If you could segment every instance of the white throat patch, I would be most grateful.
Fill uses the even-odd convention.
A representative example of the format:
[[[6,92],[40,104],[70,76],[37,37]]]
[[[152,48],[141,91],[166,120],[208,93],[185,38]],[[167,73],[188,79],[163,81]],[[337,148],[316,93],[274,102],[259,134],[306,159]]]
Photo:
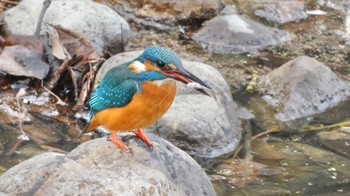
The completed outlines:
[[[159,87],[164,85],[167,84],[174,82],[175,82],[173,79],[167,78],[166,79],[153,81],[152,83],[157,85]]]
[[[134,61],[127,67],[131,70],[136,74],[138,74],[142,72],[146,71],[146,68],[144,64],[139,61]]]

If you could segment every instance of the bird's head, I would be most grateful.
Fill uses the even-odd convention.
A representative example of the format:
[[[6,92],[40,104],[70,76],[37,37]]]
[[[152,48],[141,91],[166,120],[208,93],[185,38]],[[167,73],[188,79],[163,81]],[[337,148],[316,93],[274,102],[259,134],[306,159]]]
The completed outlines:
[[[196,76],[185,69],[182,64],[181,60],[176,54],[169,50],[163,47],[156,46],[152,46],[145,49],[143,53],[136,59],[132,63],[130,66],[134,73],[151,72],[149,71],[161,73],[165,78],[171,78],[186,84],[190,83],[195,82],[208,89],[212,88]],[[208,95],[208,93],[204,89],[199,87],[195,87],[196,90]]]

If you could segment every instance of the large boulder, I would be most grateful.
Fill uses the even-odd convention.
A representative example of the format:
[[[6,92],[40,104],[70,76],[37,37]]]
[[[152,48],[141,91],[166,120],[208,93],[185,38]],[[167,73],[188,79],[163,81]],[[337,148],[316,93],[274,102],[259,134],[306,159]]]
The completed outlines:
[[[60,25],[65,28],[82,34],[86,37],[88,42],[92,44],[100,55],[103,55],[105,50],[115,53],[120,52],[123,47],[123,41],[126,42],[130,36],[130,29],[128,23],[112,9],[105,5],[89,0],[53,0],[45,15],[43,21],[50,24],[56,25]],[[35,31],[44,0],[23,0],[15,7],[6,11],[4,20],[5,20],[8,29],[14,34],[29,35],[33,35]],[[43,29],[45,30],[45,25],[43,25]]]
[[[288,33],[284,31],[266,26],[252,20],[245,16],[239,15],[224,15],[215,17],[205,23],[204,27],[201,28],[197,33],[193,35],[192,39],[198,42],[206,47],[210,52],[227,54],[228,53],[233,53],[235,54],[248,52],[263,48],[270,45],[277,45],[290,39],[290,37]]]
[[[277,109],[276,118],[285,122],[292,121],[296,119],[306,118],[312,115],[320,113],[346,99],[350,96],[350,83],[341,79],[328,67],[317,61],[316,59],[305,56],[299,56],[267,74],[260,79],[258,83],[258,89],[263,96],[262,97],[267,103]]]
[[[87,142],[79,146],[74,150],[66,155],[52,152],[42,154],[25,161],[10,169],[0,177],[0,194],[9,195],[109,195],[216,195],[209,179],[199,165],[187,154],[166,141],[152,134],[147,134],[153,143],[153,149],[148,148],[140,139],[134,136],[128,137],[129,145],[133,150],[133,155],[125,151],[118,148],[112,143],[103,138],[98,139]]]
[[[215,96],[211,97],[204,95],[186,87],[186,86],[178,82],[177,89],[177,95],[174,102],[168,112],[156,123],[147,130],[154,131],[174,144],[192,155],[202,157],[216,157],[234,150],[237,146],[240,140],[243,129],[243,122],[240,118],[249,118],[253,116],[244,109],[239,107],[232,99],[230,90],[226,82],[217,70],[210,66],[202,63],[194,62],[183,60],[183,64],[185,68],[209,84],[213,87]],[[140,52],[129,52],[116,55],[107,60],[102,66],[96,78],[97,83],[109,69],[120,64],[132,60],[142,53]]]

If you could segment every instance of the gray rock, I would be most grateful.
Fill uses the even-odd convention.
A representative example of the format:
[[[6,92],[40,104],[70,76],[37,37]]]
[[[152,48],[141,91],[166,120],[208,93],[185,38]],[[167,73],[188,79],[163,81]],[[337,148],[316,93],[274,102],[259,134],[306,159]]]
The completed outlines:
[[[245,16],[237,15],[225,15],[223,16],[218,16],[206,22],[204,27],[201,28],[197,33],[193,35],[192,39],[207,47],[210,52],[227,54],[228,53],[232,53],[236,54],[241,53],[252,51],[263,48],[270,45],[276,45],[289,40],[290,38],[288,33],[284,31],[279,30],[275,28],[268,27],[254,21]]]
[[[110,142],[106,141],[106,137],[87,142],[81,145],[71,152],[66,155],[57,153],[45,153],[25,161],[10,169],[0,177],[0,194],[23,195],[132,195],[216,195],[209,179],[200,167],[189,155],[172,145],[168,142],[152,134],[148,134],[154,145],[154,149],[149,149],[142,141],[134,136],[129,138],[129,145],[134,151],[134,156],[118,148]]]
[[[92,44],[100,55],[103,55],[105,50],[107,50],[113,53],[120,52],[123,44],[122,41],[126,42],[130,35],[130,28],[126,21],[122,18],[113,10],[105,5],[88,0],[53,0],[44,17],[44,22],[51,24],[64,26],[63,27],[80,33],[87,37],[88,42]],[[30,35],[34,34],[44,0],[23,0],[15,7],[6,11],[5,14],[5,22],[7,23],[7,27],[13,34]]]
[[[216,157],[234,150],[237,146],[240,140],[243,127],[243,121],[239,118],[251,118],[252,114],[247,111],[243,108],[239,108],[237,104],[232,99],[229,87],[218,71],[209,65],[183,60],[184,67],[212,86],[215,92],[215,97],[209,97],[187,88],[178,82],[177,89],[177,95],[173,104],[169,110],[159,121],[149,128],[150,131],[155,131],[160,135],[173,143],[177,146],[195,156],[204,157]],[[96,78],[98,82],[107,70],[115,66],[133,59],[137,57],[141,52],[128,52],[119,54],[107,60],[102,66]]]
[[[258,7],[255,7],[254,14],[260,17],[264,18],[268,21],[273,22],[278,24],[282,24],[290,22],[296,22],[307,18],[307,14],[304,9],[304,2],[297,0],[289,0],[287,1],[280,1],[264,3]]]
[[[225,7],[220,11],[220,15],[234,15],[238,14],[238,10],[236,6],[234,5],[225,5]]]
[[[263,96],[262,97],[268,104],[276,108],[277,110],[276,118],[282,121],[290,121],[296,119],[308,117],[314,114],[320,113],[346,99],[350,94],[350,83],[342,80],[333,73],[331,69],[314,59],[306,56],[300,56],[290,61],[261,78],[258,83],[258,89]]]

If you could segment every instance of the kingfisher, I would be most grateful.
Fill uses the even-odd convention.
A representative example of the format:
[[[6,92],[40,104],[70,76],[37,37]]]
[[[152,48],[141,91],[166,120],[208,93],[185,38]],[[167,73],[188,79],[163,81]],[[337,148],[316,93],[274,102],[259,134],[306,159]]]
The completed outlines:
[[[154,123],[165,114],[172,104],[176,94],[176,80],[186,84],[197,83],[195,89],[204,94],[209,95],[207,91],[212,88],[183,67],[181,60],[175,53],[163,47],[156,46],[152,46],[145,49],[142,54],[133,60],[122,64],[111,69],[106,73],[100,83],[92,93],[89,101],[90,109],[90,119],[83,133],[89,132],[101,125],[108,129],[111,134],[109,139],[119,147],[128,151],[129,147],[118,138],[117,132],[122,131],[133,131],[135,135],[145,142],[150,148],[153,144],[141,129]]]

